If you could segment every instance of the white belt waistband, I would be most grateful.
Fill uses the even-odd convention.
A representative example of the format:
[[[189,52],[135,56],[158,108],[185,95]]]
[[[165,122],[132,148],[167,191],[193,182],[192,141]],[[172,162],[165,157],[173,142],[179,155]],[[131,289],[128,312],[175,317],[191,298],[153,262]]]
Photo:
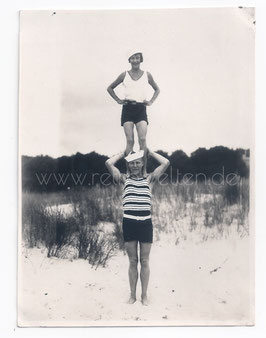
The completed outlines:
[[[146,220],[151,218],[151,215],[145,216],[139,216],[124,214],[123,217],[126,218],[138,220]]]

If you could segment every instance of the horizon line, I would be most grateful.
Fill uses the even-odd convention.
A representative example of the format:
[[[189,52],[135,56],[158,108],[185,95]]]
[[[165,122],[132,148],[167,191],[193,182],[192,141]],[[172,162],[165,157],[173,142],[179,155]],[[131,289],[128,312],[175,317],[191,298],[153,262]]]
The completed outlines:
[[[199,147],[193,151],[190,152],[190,154],[181,149],[177,149],[173,151],[166,151],[162,149],[158,149],[154,151],[156,152],[161,151],[165,153],[169,156],[171,156],[174,152],[178,151],[182,151],[183,152],[189,157],[190,157],[192,153],[199,149],[204,149],[209,150],[217,147],[221,147],[226,148],[230,150],[236,150],[240,149],[246,151],[250,150],[250,148],[234,147],[230,148],[226,146],[220,145],[215,145],[217,146],[209,147],[210,148],[204,147]],[[42,157],[40,156],[46,157],[50,157],[54,159],[57,159],[61,157],[70,157],[74,156],[78,154],[85,155],[87,155],[91,153],[96,153],[99,155],[109,157],[108,155],[100,153],[95,150],[92,150],[86,153],[83,153],[79,151],[76,152],[68,155],[64,154],[56,156],[58,157],[52,155],[46,154],[28,155],[30,154],[20,154],[21,158],[22,156],[35,157]],[[118,153],[114,153],[112,156],[116,154]]]

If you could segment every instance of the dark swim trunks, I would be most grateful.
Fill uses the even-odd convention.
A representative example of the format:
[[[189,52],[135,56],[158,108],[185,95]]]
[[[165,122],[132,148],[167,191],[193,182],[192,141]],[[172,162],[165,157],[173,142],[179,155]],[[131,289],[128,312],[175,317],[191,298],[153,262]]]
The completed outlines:
[[[151,218],[144,220],[138,220],[126,218],[124,216],[123,221],[123,234],[124,240],[125,242],[132,241],[138,241],[144,243],[152,243],[153,241],[153,228]]]
[[[128,102],[128,103],[124,105],[123,104],[121,120],[121,125],[122,127],[125,122],[129,122],[130,121],[135,123],[133,124],[135,124],[141,121],[146,121],[148,125],[148,122],[146,110],[146,105],[145,105],[141,103],[133,103],[129,101]]]

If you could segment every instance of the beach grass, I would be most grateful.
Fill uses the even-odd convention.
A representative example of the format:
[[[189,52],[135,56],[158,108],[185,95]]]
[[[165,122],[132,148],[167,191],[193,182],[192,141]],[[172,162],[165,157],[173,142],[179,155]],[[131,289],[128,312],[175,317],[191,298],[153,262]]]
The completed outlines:
[[[26,192],[22,194],[22,234],[23,242],[27,247],[45,246],[48,256],[79,258],[87,259],[91,265],[96,267],[100,265],[104,266],[110,257],[115,254],[116,250],[124,250],[122,231],[122,218],[123,214],[121,197],[122,193],[122,187],[118,185],[112,185],[106,186],[96,185],[87,189],[74,189],[56,193],[30,193]],[[154,229],[154,241],[159,241],[163,237],[167,236],[168,240],[178,245],[181,241],[192,240],[196,243],[207,240],[224,238],[235,232],[241,237],[249,235],[249,179],[239,179],[233,184],[216,184],[212,182],[191,182],[187,184],[180,182],[176,184],[155,184],[152,189],[152,217]]]

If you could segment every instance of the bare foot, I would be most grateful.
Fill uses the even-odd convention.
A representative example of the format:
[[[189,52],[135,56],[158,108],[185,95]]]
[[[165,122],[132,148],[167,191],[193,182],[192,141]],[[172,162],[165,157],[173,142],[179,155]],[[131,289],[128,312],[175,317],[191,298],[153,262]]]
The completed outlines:
[[[148,306],[149,302],[148,301],[147,296],[145,296],[141,298],[142,305],[147,306]]]
[[[130,297],[127,303],[130,304],[134,304],[136,302],[136,298],[134,297]]]

